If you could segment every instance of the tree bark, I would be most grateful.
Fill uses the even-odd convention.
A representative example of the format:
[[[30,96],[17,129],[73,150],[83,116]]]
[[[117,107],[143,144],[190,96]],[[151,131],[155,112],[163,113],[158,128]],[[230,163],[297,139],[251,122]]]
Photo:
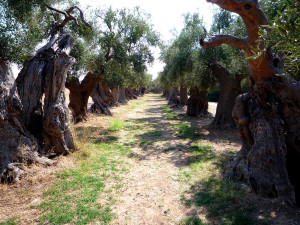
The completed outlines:
[[[260,54],[257,58],[248,60],[251,73],[250,92],[239,96],[236,100],[236,104],[233,110],[233,117],[239,126],[239,134],[243,143],[242,149],[231,163],[227,171],[226,175],[230,177],[239,179],[248,183],[254,191],[265,196],[274,196],[288,203],[300,205],[300,185],[299,176],[296,171],[299,171],[300,151],[300,83],[290,79],[283,79],[275,74],[281,74],[280,70],[273,61],[272,53],[268,51]],[[210,0],[210,2],[217,4],[223,9],[238,13],[242,18],[246,26],[248,37],[241,39],[226,35],[216,36],[200,41],[201,45],[205,48],[226,43],[241,48],[247,56],[252,56],[251,47],[264,49],[263,42],[257,42],[259,36],[258,31],[261,25],[267,24],[266,18],[259,6],[257,0]]]
[[[72,113],[73,121],[76,123],[80,122],[84,120],[86,121],[88,116],[88,111],[87,109],[89,96],[90,96],[94,88],[98,81],[102,80],[101,76],[95,76],[92,72],[88,72],[80,84],[79,78],[73,77],[71,79],[67,79],[66,86],[70,91],[69,97],[70,101],[69,105],[68,106]]]
[[[112,99],[110,103],[109,102],[109,107],[115,107],[113,106],[118,107],[120,106],[119,101],[119,88],[113,88],[111,91]]]
[[[147,88],[145,87],[141,87],[141,95],[143,95],[147,92]]]
[[[210,69],[212,70],[214,75],[220,83],[220,96],[218,102],[216,113],[213,122],[210,124],[215,127],[225,128],[236,127],[236,125],[232,117],[232,111],[235,104],[235,100],[238,95],[242,93],[241,86],[240,82],[243,77],[242,75],[231,75],[222,65],[212,62],[209,65]]]
[[[93,104],[90,108],[90,111],[93,113],[109,115],[111,116],[112,114],[108,106],[110,102],[111,102],[113,98],[111,93],[109,89],[102,84],[102,82],[98,82],[91,95],[92,98],[94,103]]]
[[[181,84],[180,87],[180,100],[179,105],[183,107],[185,106],[188,98],[187,87],[183,84]]]
[[[127,103],[126,97],[125,90],[124,88],[120,88],[119,90],[119,94],[118,99],[119,97],[119,103],[125,104],[126,103]]]
[[[130,88],[126,88],[125,91],[126,98],[129,100],[133,99],[137,99],[137,96],[135,94],[134,89],[133,89],[129,87]]]
[[[165,97],[166,99],[167,100],[169,96],[170,92],[170,89],[164,89],[163,92],[162,97]]]
[[[65,34],[61,35],[55,35],[56,39],[50,46],[47,43],[42,49],[37,51],[36,55],[28,62],[27,62],[16,80],[21,101],[23,105],[24,112],[23,121],[26,127],[44,146],[44,150],[48,152],[53,151],[60,154],[65,154],[76,149],[75,148],[72,134],[70,128],[68,110],[65,104],[65,85],[67,73],[69,69],[75,62],[74,58],[70,57],[69,54],[73,46],[74,39],[69,34]],[[45,93],[44,104],[42,107],[42,97]]]
[[[35,162],[50,165],[54,163],[50,160],[43,157],[39,157],[38,152],[40,150],[36,139],[26,129],[22,121],[22,104],[16,90],[16,86],[12,71],[9,64],[7,62],[0,58],[0,137],[0,180],[10,180],[18,182],[24,168],[28,164]]]
[[[173,87],[175,88],[170,88],[168,97],[167,101],[168,99],[168,104],[173,105],[177,105],[175,106],[179,105],[180,101],[179,92],[177,87]]]
[[[208,114],[208,102],[206,97],[207,93],[207,91],[205,90],[200,90],[199,88],[195,87],[194,87],[190,89],[190,96],[188,100],[187,101],[187,113],[186,111],[187,116],[198,117],[203,116]]]

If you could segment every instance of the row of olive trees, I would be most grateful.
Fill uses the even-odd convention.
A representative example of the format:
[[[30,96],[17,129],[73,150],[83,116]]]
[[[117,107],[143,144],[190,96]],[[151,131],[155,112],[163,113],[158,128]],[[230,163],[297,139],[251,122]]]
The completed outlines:
[[[150,17],[137,8],[133,10],[114,10],[110,9],[91,12],[87,21],[80,7],[74,6],[70,0],[64,2],[51,0],[37,1],[33,0],[23,1],[1,0],[0,9],[2,16],[0,26],[0,59],[0,72],[1,122],[0,178],[11,177],[18,181],[23,163],[37,162],[47,164],[53,163],[42,155],[47,155],[51,153],[64,154],[76,150],[70,126],[69,114],[65,102],[65,86],[70,89],[70,107],[74,120],[79,121],[86,118],[88,97],[92,96],[94,103],[91,109],[97,112],[109,113],[108,105],[114,100],[114,105],[118,102],[116,95],[133,98],[138,94],[145,91],[145,81],[150,81],[149,76],[146,72],[146,65],[154,61],[150,47],[158,44],[158,36],[147,21]],[[24,65],[15,82],[11,67],[12,62]],[[79,82],[79,75],[90,70],[81,82]],[[37,50],[38,43],[44,44]],[[111,91],[117,88],[117,92]]]
[[[203,21],[200,19],[198,14],[191,15],[187,14],[184,19],[184,27],[180,33],[171,44],[163,49],[161,57],[166,65],[159,78],[169,101],[176,104],[183,106],[187,105],[187,116],[199,116],[207,114],[208,106],[206,95],[209,88],[220,88],[220,97],[216,115],[212,125],[218,127],[234,127],[235,125],[231,114],[235,103],[235,99],[241,92],[241,80],[248,76],[249,71],[246,60],[241,57],[241,53],[238,49],[226,46],[207,50],[200,49],[200,39],[208,34],[203,25]],[[233,18],[230,13],[223,10],[215,12],[213,24],[209,33],[222,32],[228,32],[232,31],[239,34],[245,33],[243,27],[238,27],[241,23],[240,18]],[[189,100],[187,93],[189,88],[190,92]]]

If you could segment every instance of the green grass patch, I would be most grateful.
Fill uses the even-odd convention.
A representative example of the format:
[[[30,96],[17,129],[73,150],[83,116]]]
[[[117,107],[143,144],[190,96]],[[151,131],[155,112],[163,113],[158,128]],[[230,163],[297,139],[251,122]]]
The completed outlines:
[[[15,225],[19,224],[17,223],[15,218],[11,218],[5,221],[1,222],[0,221],[0,225]]]
[[[43,194],[43,202],[37,207],[42,211],[42,215],[40,219],[41,223],[50,224],[90,224],[96,222],[102,224],[107,224],[112,220],[113,216],[111,210],[111,206],[115,203],[114,196],[115,190],[119,189],[122,185],[122,179],[121,174],[128,171],[126,164],[122,161],[122,157],[131,153],[130,147],[115,143],[91,143],[86,140],[86,144],[82,144],[83,152],[89,153],[83,157],[80,151],[70,155],[78,161],[79,166],[71,169],[65,169],[58,171],[55,175],[57,178],[53,185]],[[123,127],[121,121],[113,120],[109,129],[117,131]],[[107,188],[105,184],[109,182],[117,184]]]
[[[111,121],[110,124],[109,128],[107,129],[110,131],[118,131],[124,128],[124,121],[120,121],[120,120],[115,119]]]
[[[198,218],[189,217],[187,218],[182,219],[179,223],[179,225],[206,225]]]
[[[177,137],[181,138],[182,139],[191,139],[201,136],[194,130],[196,129],[192,126],[187,124],[177,124],[179,125],[175,125],[175,129],[176,127],[178,131],[177,132]]]
[[[176,120],[178,119],[176,113],[172,112],[174,111],[168,107],[163,107],[162,110],[164,114],[165,114],[167,119],[172,120]]]

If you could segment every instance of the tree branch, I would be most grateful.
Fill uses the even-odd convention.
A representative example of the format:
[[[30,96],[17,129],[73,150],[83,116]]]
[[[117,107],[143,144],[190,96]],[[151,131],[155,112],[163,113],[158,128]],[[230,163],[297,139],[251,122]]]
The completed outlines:
[[[219,46],[223,44],[228,44],[241,49],[246,50],[246,42],[245,38],[238,38],[234,36],[228,35],[215,35],[208,38],[202,39],[200,41],[200,45],[205,49],[210,47]]]
[[[85,21],[84,16],[82,10],[77,6],[73,6],[68,9],[69,10],[63,11],[62,11],[58,9],[52,7],[46,4],[46,7],[51,10],[61,14],[64,15],[65,19],[64,17],[63,23],[62,21],[59,25],[59,23],[55,23],[55,25],[52,29],[51,34],[52,35],[59,30],[59,29],[64,27],[69,21],[73,20],[76,24],[78,27],[79,25],[79,24],[76,18],[73,16],[71,14],[74,9],[76,9],[80,12],[80,16],[83,23],[93,31],[93,30],[90,24]]]

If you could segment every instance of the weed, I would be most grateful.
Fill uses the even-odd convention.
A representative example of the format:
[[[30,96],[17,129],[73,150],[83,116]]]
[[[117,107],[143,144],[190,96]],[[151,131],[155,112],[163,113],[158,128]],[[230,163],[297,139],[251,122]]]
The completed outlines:
[[[115,119],[111,121],[110,124],[109,128],[107,129],[110,131],[118,131],[124,128],[124,122],[116,119]]]
[[[196,131],[195,133],[195,128],[190,125],[186,124],[179,124],[174,126],[178,129],[177,137],[184,139],[192,139],[200,136]]]
[[[202,221],[198,218],[188,218],[190,217],[182,219],[179,223],[179,225],[204,225],[204,223],[202,223]]]
[[[173,110],[167,107],[163,107],[162,110],[165,114],[167,119],[172,120],[177,120],[177,116],[173,111]]]
[[[16,223],[15,218],[11,218],[5,221],[1,222],[0,221],[0,225],[17,225],[17,221]]]

